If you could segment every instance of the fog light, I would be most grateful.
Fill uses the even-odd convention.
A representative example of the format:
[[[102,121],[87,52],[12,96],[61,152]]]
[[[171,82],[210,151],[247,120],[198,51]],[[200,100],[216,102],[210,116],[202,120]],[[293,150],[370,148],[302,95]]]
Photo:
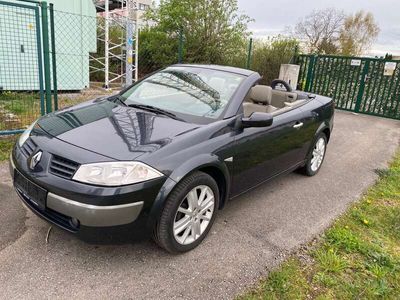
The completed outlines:
[[[75,218],[71,218],[70,223],[71,226],[75,228],[78,228],[80,224],[79,220]]]

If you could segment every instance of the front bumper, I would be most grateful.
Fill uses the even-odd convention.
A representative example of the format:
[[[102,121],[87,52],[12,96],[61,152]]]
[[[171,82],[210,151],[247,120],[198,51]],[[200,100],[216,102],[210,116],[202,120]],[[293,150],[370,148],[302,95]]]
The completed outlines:
[[[134,222],[144,210],[144,201],[138,201],[131,203],[126,203],[115,205],[96,205],[79,202],[48,190],[46,201],[46,207],[43,211],[19,189],[15,188],[17,193],[25,205],[36,214],[46,220],[62,228],[71,232],[77,232],[80,225],[92,227],[108,227],[128,224]],[[17,169],[11,153],[10,160],[10,173],[14,179],[14,173]],[[23,174],[18,172],[28,180],[33,182]]]
[[[98,227],[122,225],[131,223],[137,219],[143,207],[143,201],[127,204],[108,206],[102,206],[90,205],[74,201],[57,195],[52,193],[48,193],[47,198],[47,207],[62,214],[79,220],[79,223],[85,226],[91,226]]]

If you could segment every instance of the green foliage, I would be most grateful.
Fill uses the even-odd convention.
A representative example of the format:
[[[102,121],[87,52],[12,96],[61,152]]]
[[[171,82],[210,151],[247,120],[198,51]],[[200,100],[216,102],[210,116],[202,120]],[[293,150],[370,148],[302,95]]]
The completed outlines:
[[[271,273],[267,279],[263,280],[257,288],[240,297],[244,299],[375,299],[398,299],[400,294],[400,160],[400,151],[387,171],[379,170],[380,178],[377,184],[369,190],[359,203],[354,204],[346,214],[337,220],[333,226],[327,231],[318,245],[307,251],[315,260],[304,264],[296,257],[291,258],[277,270]],[[298,295],[293,293],[299,291]]]
[[[0,137],[0,162],[9,159],[10,153],[14,145],[17,138],[17,136],[13,136],[9,137]]]
[[[273,272],[271,274],[268,281],[262,282],[258,288],[250,293],[249,293],[238,298],[247,300],[254,299],[304,299],[306,295],[307,291],[307,281],[300,269],[300,265],[298,261],[294,260],[290,260],[286,263],[284,268],[279,269],[279,271]]]
[[[178,57],[179,37],[175,34],[169,34],[154,27],[146,27],[145,29],[141,30],[139,38],[140,43],[139,52],[139,77],[140,77],[168,65],[177,63]]]
[[[345,260],[337,254],[337,252],[332,249],[320,249],[322,250],[317,250],[315,253],[315,257],[321,268],[323,272],[337,273],[343,270],[347,267],[347,264]]]
[[[184,62],[191,63],[232,64],[240,57],[245,60],[246,45],[248,36],[247,25],[251,21],[249,17],[238,13],[238,9],[237,0],[162,0],[158,7],[149,10],[145,15],[145,19],[155,26],[147,31],[159,31],[166,35],[162,39],[170,38],[178,40],[179,33],[182,31],[184,38]],[[161,56],[167,64],[172,58],[177,59],[178,48],[176,43],[169,41],[166,53],[175,45],[175,52],[173,56]],[[158,38],[157,34],[147,35],[148,40]],[[156,41],[148,41],[147,46],[157,45]],[[147,45],[140,44],[142,48]]]
[[[6,91],[4,92],[0,92],[0,130],[17,129],[23,128],[32,123],[40,114],[40,97],[38,93],[33,92],[29,93],[23,92],[14,92]]]
[[[293,57],[297,48],[299,47],[299,43],[296,39],[279,36],[273,38],[266,41],[256,41],[255,43],[252,60],[251,69],[256,71],[263,75],[263,84],[270,84],[272,80],[276,79],[279,75],[280,65],[289,63]]]

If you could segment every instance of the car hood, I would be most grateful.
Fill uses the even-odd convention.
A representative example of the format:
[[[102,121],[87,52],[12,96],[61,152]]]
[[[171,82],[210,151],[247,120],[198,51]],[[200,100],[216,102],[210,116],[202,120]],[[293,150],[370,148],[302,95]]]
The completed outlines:
[[[94,100],[54,113],[45,116],[38,120],[37,125],[48,134],[58,139],[81,148],[118,160],[133,160],[146,153],[151,153],[160,149],[173,142],[174,138],[196,129],[199,125],[179,121],[166,116],[156,114],[142,110],[123,106],[117,104],[106,100]]]

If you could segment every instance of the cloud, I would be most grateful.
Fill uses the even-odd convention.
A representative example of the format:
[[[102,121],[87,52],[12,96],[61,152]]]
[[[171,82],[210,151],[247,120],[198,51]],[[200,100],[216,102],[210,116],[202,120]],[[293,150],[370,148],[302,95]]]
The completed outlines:
[[[372,11],[381,29],[378,39],[374,44],[370,52],[378,53],[375,55],[382,55],[389,53],[400,55],[400,29],[398,12],[400,11],[400,0],[367,0],[369,1],[361,0],[304,0],[300,1],[296,0],[283,0],[277,1],[255,0],[239,0],[239,9],[251,17],[256,21],[250,24],[250,29],[255,37],[263,38],[280,34],[288,34],[287,27],[293,26],[303,17],[310,13],[315,9],[322,9],[332,7],[343,10],[345,13],[352,14],[359,10]]]

